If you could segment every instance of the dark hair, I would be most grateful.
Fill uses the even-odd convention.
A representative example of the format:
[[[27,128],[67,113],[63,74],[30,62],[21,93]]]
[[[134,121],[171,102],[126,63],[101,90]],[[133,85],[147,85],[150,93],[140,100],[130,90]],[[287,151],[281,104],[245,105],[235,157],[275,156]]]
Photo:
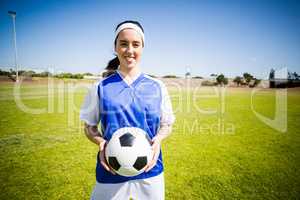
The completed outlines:
[[[117,56],[116,57],[109,61],[105,69],[107,70],[109,75],[113,73],[117,70],[117,69],[120,64],[120,62]],[[144,32],[144,30],[142,26],[139,22],[130,20],[127,20],[122,22],[117,25],[115,31],[123,24],[126,23],[132,23],[140,27],[143,32]],[[116,46],[117,38],[117,36],[114,41],[114,45]]]
[[[137,25],[140,29],[141,27],[141,29],[144,34],[144,29],[143,28],[139,22],[130,20],[125,20],[127,21],[124,21],[117,25],[116,30],[115,28],[115,32],[122,24],[129,23],[131,23]],[[115,38],[114,44],[116,47],[116,44],[118,36]]]
[[[120,64],[120,62],[117,56],[116,57],[110,60],[107,65],[105,69],[109,71],[113,71],[117,70],[117,69]]]

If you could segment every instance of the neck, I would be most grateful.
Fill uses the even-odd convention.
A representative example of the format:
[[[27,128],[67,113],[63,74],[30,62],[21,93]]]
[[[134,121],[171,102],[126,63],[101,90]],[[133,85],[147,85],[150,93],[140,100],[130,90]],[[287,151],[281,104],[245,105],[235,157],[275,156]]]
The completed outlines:
[[[120,66],[119,70],[120,72],[123,76],[124,77],[133,78],[137,76],[139,73],[140,75],[140,68],[137,66],[133,68],[130,69]]]
[[[131,85],[131,84],[137,77],[140,73],[140,71],[139,67],[135,67],[131,69],[125,68],[121,66],[120,65],[119,72],[120,72],[122,76],[124,81],[129,85]]]

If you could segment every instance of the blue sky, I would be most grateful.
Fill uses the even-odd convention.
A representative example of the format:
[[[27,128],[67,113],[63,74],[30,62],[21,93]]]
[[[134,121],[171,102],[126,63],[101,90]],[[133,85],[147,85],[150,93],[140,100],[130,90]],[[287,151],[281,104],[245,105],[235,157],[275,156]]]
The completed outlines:
[[[183,76],[188,67],[192,74],[208,77],[212,73],[222,73],[231,78],[244,72],[248,72],[259,78],[267,77],[271,67],[277,69],[287,66],[290,71],[300,72],[300,1],[247,0],[235,1],[197,1],[187,0],[177,1],[133,0],[129,1],[111,0],[78,1],[74,0],[0,0],[0,67],[4,68],[14,65],[14,56],[12,32],[12,19],[7,15],[7,10],[15,10],[17,14],[16,26],[19,63],[23,69],[33,69],[42,70],[51,67],[56,71],[73,72],[86,72],[99,73],[106,65],[109,59],[114,57],[113,44],[115,27],[119,22],[129,19],[140,21],[145,30],[145,47],[141,65],[144,72],[157,75],[173,74]]]

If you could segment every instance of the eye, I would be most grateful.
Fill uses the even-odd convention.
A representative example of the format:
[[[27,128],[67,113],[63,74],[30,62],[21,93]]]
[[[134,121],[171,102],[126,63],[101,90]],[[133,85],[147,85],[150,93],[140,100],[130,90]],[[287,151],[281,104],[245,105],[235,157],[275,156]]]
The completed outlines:
[[[134,44],[133,42],[133,47],[136,48],[137,48],[141,45],[140,44],[139,42],[135,42]]]
[[[127,45],[127,43],[125,42],[121,42],[120,45],[122,47],[126,47]]]

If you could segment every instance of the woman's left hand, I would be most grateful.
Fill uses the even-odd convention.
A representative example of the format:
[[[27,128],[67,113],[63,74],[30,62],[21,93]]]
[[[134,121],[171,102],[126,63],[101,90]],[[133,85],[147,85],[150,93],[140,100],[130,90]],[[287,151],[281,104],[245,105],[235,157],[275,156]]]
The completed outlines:
[[[145,172],[148,172],[149,171],[155,166],[159,156],[160,152],[162,138],[158,136],[155,136],[152,140],[152,145],[153,155],[152,159],[145,168]]]

